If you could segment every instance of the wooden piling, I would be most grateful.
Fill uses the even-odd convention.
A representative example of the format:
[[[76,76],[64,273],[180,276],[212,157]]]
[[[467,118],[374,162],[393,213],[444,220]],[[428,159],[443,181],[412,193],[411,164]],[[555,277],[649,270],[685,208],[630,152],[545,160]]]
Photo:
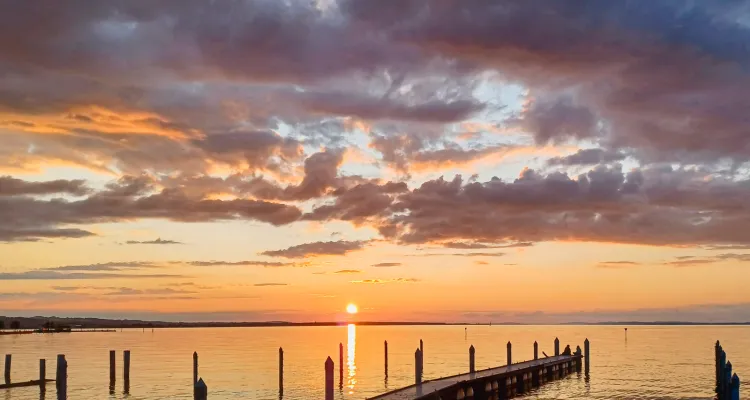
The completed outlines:
[[[340,386],[343,386],[344,366],[344,347],[342,343],[340,343],[339,348],[339,364]]]
[[[420,371],[423,375],[424,367],[424,348],[423,341],[424,340],[420,339]]]
[[[325,400],[334,400],[334,363],[332,359],[328,357],[325,363]]]
[[[388,344],[387,340],[385,341],[384,342],[384,363],[385,375],[387,378],[388,374]]]
[[[729,361],[727,361],[724,371],[724,378],[723,382],[724,386],[723,388],[724,398],[728,400],[730,397],[731,391],[730,391],[732,376],[732,363]]]
[[[40,359],[39,362],[39,380],[40,388],[42,391],[46,390],[46,360],[44,359]]]
[[[129,393],[130,379],[130,351],[126,349],[123,353],[123,376],[124,384],[123,388],[125,393]]]
[[[475,367],[475,349],[473,345],[471,345],[469,349],[469,359],[470,369],[470,373],[474,373],[476,372]]]
[[[717,339],[715,346],[715,369],[716,387],[717,394],[720,383],[720,377],[721,373],[720,366],[720,353],[722,349],[719,341]]]
[[[110,388],[112,388],[112,390],[115,385],[116,379],[116,351],[112,349],[109,353],[109,366],[110,384]]]
[[[740,380],[736,373],[734,374],[731,380],[730,387],[730,393],[729,400],[740,400]]]
[[[56,378],[57,400],[67,400],[67,362],[64,355],[61,354],[57,356]]]
[[[584,359],[585,373],[588,377],[590,370],[590,343],[588,339],[586,338],[584,342]]]
[[[719,369],[718,380],[719,380],[717,388],[717,394],[719,399],[722,400],[724,399],[724,384],[725,376],[724,372],[726,364],[726,354],[722,349],[719,353]]]
[[[195,385],[198,381],[198,353],[194,351],[193,356],[193,385]]]
[[[421,352],[419,348],[417,348],[415,352],[415,383],[416,385],[420,385],[422,381],[422,377],[421,356]]]
[[[12,355],[10,354],[6,354],[5,356],[4,373],[4,380],[6,384],[11,384],[11,375]]]
[[[284,368],[284,353],[283,348],[280,347],[279,350],[279,393],[283,395]]]
[[[534,345],[534,360],[537,360],[538,358],[538,344],[535,340]]]
[[[512,365],[512,345],[510,341],[507,344],[507,364],[508,366]]]
[[[206,383],[204,382],[202,378],[201,377],[194,385],[194,400],[207,400],[207,391],[208,391]]]
[[[554,354],[555,356],[559,356],[560,354],[560,343],[558,338],[555,338],[554,343]]]

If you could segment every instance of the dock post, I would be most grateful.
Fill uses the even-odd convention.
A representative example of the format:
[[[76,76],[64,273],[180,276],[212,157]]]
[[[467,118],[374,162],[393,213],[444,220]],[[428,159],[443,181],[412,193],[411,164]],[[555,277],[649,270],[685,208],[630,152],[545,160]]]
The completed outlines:
[[[64,355],[61,354],[57,356],[56,378],[57,398],[59,400],[67,400],[67,362]]]
[[[555,356],[559,356],[560,354],[560,343],[558,338],[555,338],[554,345],[554,354]]]
[[[194,385],[194,400],[207,400],[207,391],[208,391],[206,383],[204,382],[202,378],[201,377]]]
[[[279,393],[283,395],[284,368],[284,353],[283,348],[280,347],[279,350]]]
[[[729,400],[740,400],[740,380],[736,373],[734,374],[731,380],[730,389],[730,395]]]
[[[535,340],[534,345],[534,360],[537,360],[538,358],[538,344]]]
[[[5,384],[10,384],[11,382],[11,371],[12,355],[10,354],[6,354],[5,356],[4,373],[4,378]]]
[[[343,386],[344,366],[344,362],[343,364],[344,358],[344,348],[342,343],[340,343],[339,348],[339,364],[340,386]]]
[[[421,365],[421,352],[418,347],[415,353],[415,383],[416,385],[420,385],[422,381],[422,369],[420,363]]]
[[[720,354],[722,350],[721,346],[719,341],[717,339],[715,346],[715,368],[716,384],[717,392],[718,394],[718,390],[720,383],[720,377],[721,373],[720,364]]]
[[[110,392],[114,391],[114,387],[116,382],[116,351],[112,349],[109,353],[109,364],[110,382],[109,380]]]
[[[325,363],[325,400],[334,400],[334,363],[330,356],[328,357]]]
[[[723,391],[725,399],[729,399],[731,393],[730,389],[732,377],[732,363],[727,360],[724,371],[724,378],[723,385],[724,383]]]
[[[724,371],[726,363],[726,353],[721,349],[719,353],[719,358],[718,365],[719,371],[718,376],[717,395],[720,400],[724,398]]]
[[[424,365],[424,350],[423,341],[424,340],[420,339],[420,371],[423,375]]]
[[[198,353],[194,351],[193,356],[193,386],[194,384],[194,387],[198,380]]]
[[[387,340],[385,341],[384,342],[384,363],[385,375],[387,378],[388,374],[388,344]]]
[[[507,364],[508,366],[512,365],[512,345],[510,341],[507,344]]]
[[[46,360],[44,359],[40,359],[39,362],[39,370],[40,390],[45,392],[46,388]]]
[[[585,373],[588,377],[590,370],[590,343],[588,339],[586,338],[584,342],[584,355]]]
[[[470,369],[470,373],[474,373],[476,372],[475,367],[475,349],[473,345],[471,345],[469,349],[469,359]]]
[[[576,355],[580,357],[576,358],[576,372],[579,373],[581,372],[582,366],[582,362],[580,356],[582,355],[582,351],[580,347],[581,346],[577,346],[576,351]]]
[[[123,353],[123,367],[124,393],[129,393],[130,379],[130,351],[126,349]]]

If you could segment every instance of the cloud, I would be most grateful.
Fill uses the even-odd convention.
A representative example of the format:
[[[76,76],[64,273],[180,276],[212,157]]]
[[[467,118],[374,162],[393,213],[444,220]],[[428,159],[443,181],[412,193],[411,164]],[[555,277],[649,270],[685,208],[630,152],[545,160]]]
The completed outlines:
[[[474,261],[474,264],[479,265],[489,265],[489,262],[483,261]]]
[[[108,279],[117,278],[140,279],[168,278],[183,277],[182,275],[172,274],[139,274],[117,273],[89,272],[60,272],[48,270],[31,270],[33,271],[0,273],[0,281],[23,280],[71,280]]]
[[[98,271],[116,271],[137,270],[158,268],[158,266],[150,262],[110,262],[106,263],[102,263],[85,265],[72,265],[44,268],[45,271],[73,271],[77,272]]]
[[[617,269],[626,268],[634,266],[640,265],[640,263],[631,261],[602,261],[597,264],[597,268],[610,269]]]
[[[575,166],[584,165],[597,165],[625,160],[626,155],[616,151],[595,148],[593,149],[582,149],[573,154],[562,157],[554,157],[547,160],[547,165]]]
[[[176,295],[193,294],[197,293],[196,291],[172,289],[170,288],[148,289],[137,289],[126,287],[121,287],[116,290],[111,292],[105,293],[106,296],[152,296],[156,295],[161,296],[169,295],[171,297],[164,297],[167,298],[174,298],[170,295]]]
[[[157,238],[159,239],[148,241],[127,241],[126,244],[131,245],[171,245],[184,244],[184,243],[176,241],[170,240],[164,240],[160,238]]]
[[[506,253],[500,252],[469,252],[465,253],[437,253],[411,254],[408,256],[421,257],[436,257],[443,256],[466,257],[501,257],[506,255]]]
[[[234,262],[224,261],[189,261],[181,263],[193,266],[207,267],[214,266],[249,266],[272,267],[304,266],[307,264],[303,263],[274,262],[262,261],[238,261]]]
[[[254,284],[254,286],[259,287],[264,287],[281,286],[288,286],[288,284],[284,283],[260,283],[258,284]]]
[[[381,263],[373,264],[372,267],[395,267],[403,265],[401,264],[403,263],[393,262],[385,262]]]
[[[0,176],[0,196],[38,195],[63,194],[68,194],[78,196],[82,196],[89,193],[90,189],[85,186],[85,181],[81,180],[60,180],[41,182],[30,182],[8,176]]]
[[[370,241],[331,241],[329,242],[316,242],[303,244],[290,247],[286,249],[271,251],[265,251],[259,254],[272,257],[299,258],[303,258],[315,256],[334,255],[344,255],[350,252],[363,249]]]
[[[489,244],[473,242],[448,242],[440,244],[445,248],[458,249],[478,249],[501,248],[515,248],[530,247],[534,244],[530,242],[522,242],[507,244]]]
[[[358,280],[352,281],[349,283],[362,284],[380,284],[403,283],[415,283],[421,281],[414,278],[396,278],[394,279],[374,279]]]
[[[664,262],[663,265],[678,267],[694,266],[714,264],[725,261],[750,262],[750,254],[725,253],[717,255],[705,257],[685,256],[676,257],[676,260],[672,261]]]
[[[361,271],[357,270],[348,269],[344,270],[340,270],[333,273],[337,274],[354,274],[361,273]]]

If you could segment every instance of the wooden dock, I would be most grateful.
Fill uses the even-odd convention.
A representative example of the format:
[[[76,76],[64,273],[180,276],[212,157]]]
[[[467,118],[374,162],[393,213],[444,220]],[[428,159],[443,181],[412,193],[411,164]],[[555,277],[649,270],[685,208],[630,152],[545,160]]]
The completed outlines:
[[[511,395],[521,394],[550,380],[561,378],[576,370],[576,365],[580,366],[581,355],[560,355],[534,360],[452,376],[424,382],[389,392],[370,399],[373,400],[404,400],[473,398],[474,399],[505,398]],[[459,392],[463,393],[462,397]]]

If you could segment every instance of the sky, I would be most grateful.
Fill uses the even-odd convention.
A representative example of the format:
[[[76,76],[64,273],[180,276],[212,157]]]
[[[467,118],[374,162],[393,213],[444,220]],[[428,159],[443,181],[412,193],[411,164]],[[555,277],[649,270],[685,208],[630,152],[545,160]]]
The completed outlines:
[[[750,168],[750,2],[739,0],[571,1],[425,0],[169,0],[32,2],[8,1],[0,15],[0,310],[9,315],[47,315],[197,321],[397,321],[554,323],[572,321],[750,321]],[[349,302],[360,306],[356,318],[345,314]]]

